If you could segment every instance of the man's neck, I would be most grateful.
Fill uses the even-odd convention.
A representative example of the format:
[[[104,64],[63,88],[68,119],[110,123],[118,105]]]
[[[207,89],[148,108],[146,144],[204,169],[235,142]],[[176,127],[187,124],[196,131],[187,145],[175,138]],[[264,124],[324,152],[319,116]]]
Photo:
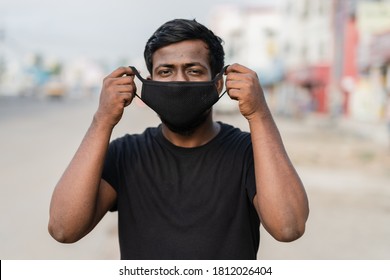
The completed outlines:
[[[220,129],[220,124],[212,120],[212,118],[208,118],[203,124],[198,127],[189,135],[182,135],[174,132],[169,129],[166,125],[162,124],[162,132],[165,138],[173,144],[180,147],[187,148],[191,148],[198,147],[204,145],[210,141],[219,133]]]

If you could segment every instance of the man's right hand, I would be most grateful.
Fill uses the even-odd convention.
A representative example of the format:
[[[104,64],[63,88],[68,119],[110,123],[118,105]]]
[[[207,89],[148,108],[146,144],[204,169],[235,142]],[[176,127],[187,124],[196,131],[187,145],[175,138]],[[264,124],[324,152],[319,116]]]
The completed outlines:
[[[130,105],[134,97],[136,90],[136,86],[134,82],[134,74],[130,67],[120,67],[103,79],[103,84],[100,96],[99,106],[94,118],[100,124],[106,125],[112,128],[119,122],[123,114],[124,108],[129,105]]]

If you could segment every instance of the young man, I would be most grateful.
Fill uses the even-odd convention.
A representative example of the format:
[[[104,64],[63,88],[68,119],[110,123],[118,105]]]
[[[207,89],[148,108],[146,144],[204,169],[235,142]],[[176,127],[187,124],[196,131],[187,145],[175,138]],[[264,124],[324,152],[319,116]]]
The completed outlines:
[[[146,81],[138,74],[135,68],[123,67],[117,69],[104,79],[99,105],[91,125],[74,157],[54,190],[50,210],[49,232],[57,241],[69,243],[75,242],[90,232],[109,210],[118,212],[120,250],[122,259],[256,259],[259,242],[259,221],[275,239],[286,242],[295,240],[303,234],[309,211],[307,197],[303,186],[285,151],[281,138],[267,105],[256,73],[242,65],[236,64],[224,68],[224,53],[220,39],[204,26],[193,20],[173,20],[162,25],[147,42],[144,55],[150,76]],[[159,114],[162,124],[139,135],[127,135],[109,143],[112,130],[120,120],[125,107],[131,104],[137,92],[134,82],[135,74],[144,82],[140,98]],[[223,123],[213,121],[212,106],[218,99],[223,87],[221,72],[226,75],[226,88],[230,98],[237,101],[241,113],[249,122],[250,134]]]

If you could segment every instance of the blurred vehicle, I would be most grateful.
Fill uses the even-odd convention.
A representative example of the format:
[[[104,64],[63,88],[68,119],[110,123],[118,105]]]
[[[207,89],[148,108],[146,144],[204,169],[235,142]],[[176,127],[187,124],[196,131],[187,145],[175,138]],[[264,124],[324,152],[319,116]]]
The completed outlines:
[[[43,91],[46,96],[56,98],[61,98],[65,96],[67,92],[67,87],[65,83],[58,78],[54,77],[52,78],[50,78],[50,80],[46,82],[43,88]]]

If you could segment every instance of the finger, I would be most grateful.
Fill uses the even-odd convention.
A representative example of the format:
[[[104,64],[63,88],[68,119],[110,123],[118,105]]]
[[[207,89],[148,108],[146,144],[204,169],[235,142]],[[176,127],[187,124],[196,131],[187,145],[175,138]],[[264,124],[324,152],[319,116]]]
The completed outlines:
[[[236,80],[230,79],[231,80],[227,80],[225,84],[226,84],[226,88],[227,90],[234,89],[240,89],[242,86],[242,82],[240,80]]]
[[[130,93],[132,94],[136,92],[136,86],[134,85],[117,85],[116,87],[116,91],[119,93]]]
[[[132,76],[134,76],[134,74],[131,68],[129,67],[124,67],[122,66],[113,71],[112,73],[107,76],[107,78],[117,78],[121,77],[125,75]]]
[[[124,76],[117,78],[113,78],[115,84],[118,85],[127,85],[134,84],[134,76]]]
[[[226,88],[228,91],[234,89],[240,91],[246,91],[250,89],[251,83],[245,80],[241,79],[236,79],[238,80],[230,80],[226,81]]]
[[[133,95],[130,93],[119,93],[119,97],[123,105],[123,107],[126,107],[130,105],[133,99]]]
[[[232,72],[228,74],[226,78],[226,83],[236,82],[245,81],[247,79],[247,75],[239,73],[233,72]]]
[[[230,98],[234,100],[239,100],[240,90],[238,89],[231,89],[227,90],[227,92]]]
[[[251,71],[250,69],[244,66],[237,63],[230,65],[226,70],[226,74],[233,73],[246,73]]]
[[[226,86],[231,88],[248,89],[249,89],[253,87],[257,88],[259,86],[260,82],[255,72],[252,72],[248,73],[244,73],[246,74],[240,73],[232,73],[228,74],[226,82]]]

